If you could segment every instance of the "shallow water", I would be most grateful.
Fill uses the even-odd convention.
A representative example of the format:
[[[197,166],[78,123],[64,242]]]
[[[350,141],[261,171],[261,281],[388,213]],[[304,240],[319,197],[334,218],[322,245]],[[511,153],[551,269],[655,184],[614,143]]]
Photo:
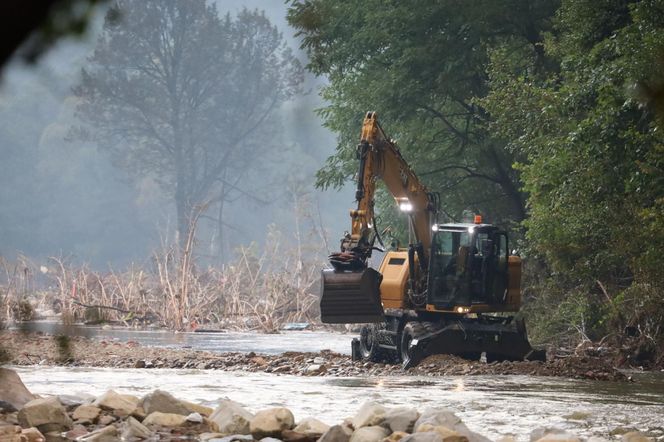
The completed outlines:
[[[252,351],[265,354],[279,354],[287,351],[316,352],[327,349],[344,354],[350,354],[350,342],[354,335],[319,331],[283,331],[277,334],[266,334],[246,332],[200,333],[177,333],[165,330],[145,330],[122,328],[104,328],[96,326],[74,325],[64,325],[57,322],[37,321],[18,324],[15,329],[34,332],[39,331],[53,335],[62,334],[73,336],[82,336],[99,339],[127,341],[131,340],[136,341],[143,345],[174,348],[193,348],[197,350],[220,352],[247,352]]]
[[[140,396],[157,388],[165,389],[180,398],[213,406],[220,398],[227,397],[243,404],[253,411],[268,407],[285,405],[293,411],[297,419],[315,416],[330,424],[337,423],[356,412],[364,401],[373,400],[388,406],[413,406],[421,411],[428,407],[449,407],[458,414],[471,429],[494,439],[502,435],[514,434],[524,441],[534,428],[554,426],[567,429],[581,436],[599,436],[616,439],[608,434],[617,427],[628,427],[652,432],[664,441],[664,373],[631,373],[636,382],[607,382],[546,377],[514,376],[480,376],[418,377],[406,376],[341,378],[327,377],[300,377],[259,373],[243,373],[203,370],[70,368],[33,366],[16,368],[30,390],[39,394],[72,394],[77,392],[98,395],[109,389]],[[77,326],[64,328],[58,323],[29,323],[29,329],[55,334],[81,335],[101,339],[135,340],[144,345],[164,346],[177,348],[190,347],[200,350],[253,352],[271,354],[289,351],[318,351],[326,349],[349,354],[352,335],[335,333],[298,331],[269,335],[250,333],[179,333]]]
[[[448,407],[456,412],[471,429],[494,439],[502,435],[514,434],[524,441],[533,428],[551,426],[568,429],[581,436],[609,436],[610,431],[619,426],[654,432],[664,437],[664,379],[660,374],[636,375],[635,383],[618,383],[521,376],[485,376],[432,378],[422,377],[349,378],[301,377],[252,373],[238,373],[204,370],[68,368],[66,367],[16,367],[28,389],[39,394],[67,394],[84,393],[98,395],[109,389],[140,396],[157,388],[166,390],[178,397],[214,407],[220,398],[227,397],[243,404],[252,411],[275,406],[287,406],[293,411],[297,420],[312,415],[330,424],[337,423],[354,413],[366,400],[376,401],[388,406],[413,406],[421,411],[428,407]],[[578,412],[575,420],[568,418],[573,412]]]

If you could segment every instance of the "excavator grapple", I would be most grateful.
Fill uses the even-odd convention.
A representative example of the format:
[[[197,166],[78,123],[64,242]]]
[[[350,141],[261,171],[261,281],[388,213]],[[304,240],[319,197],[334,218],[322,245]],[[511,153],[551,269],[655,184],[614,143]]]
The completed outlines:
[[[371,323],[384,321],[384,314],[381,302],[379,286],[382,279],[381,274],[372,268],[367,268],[362,271],[340,271],[329,269],[323,270],[321,276],[321,298],[320,302],[321,318],[322,323]]]

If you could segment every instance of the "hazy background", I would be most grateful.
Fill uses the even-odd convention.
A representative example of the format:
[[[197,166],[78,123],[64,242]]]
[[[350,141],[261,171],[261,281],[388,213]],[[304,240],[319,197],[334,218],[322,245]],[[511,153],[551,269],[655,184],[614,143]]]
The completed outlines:
[[[114,165],[107,153],[99,150],[95,144],[68,140],[69,129],[75,123],[72,87],[80,80],[80,72],[93,49],[103,23],[105,8],[101,8],[84,40],[62,39],[32,67],[15,60],[5,68],[0,86],[0,255],[11,258],[20,253],[38,261],[49,256],[61,255],[102,268],[108,265],[116,267],[146,260],[152,251],[164,241],[171,241],[177,225],[172,201],[152,179],[130,179],[126,171]],[[353,190],[319,192],[313,188],[314,173],[334,150],[336,142],[334,135],[322,127],[313,109],[323,106],[316,92],[322,81],[308,75],[304,87],[306,92],[280,107],[278,118],[284,127],[279,139],[278,160],[248,175],[225,212],[226,235],[223,245],[225,261],[231,258],[234,248],[241,244],[263,243],[269,225],[273,224],[290,238],[294,228],[296,202],[301,218],[324,229],[334,250],[342,231],[349,228],[348,210],[353,204]],[[225,0],[217,2],[220,13],[230,12],[232,16],[244,7],[263,10],[272,23],[278,27],[304,65],[306,60],[285,20],[286,6],[282,0],[258,1]],[[215,254],[207,244],[214,240],[212,223],[202,219],[197,250],[202,259]]]

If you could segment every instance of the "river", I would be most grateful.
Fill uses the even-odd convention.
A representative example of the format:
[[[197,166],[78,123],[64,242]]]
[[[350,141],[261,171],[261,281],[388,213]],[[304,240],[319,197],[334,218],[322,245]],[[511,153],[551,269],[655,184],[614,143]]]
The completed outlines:
[[[313,415],[330,424],[336,423],[351,415],[366,401],[376,401],[388,406],[413,406],[421,411],[427,407],[447,407],[455,411],[471,429],[494,439],[507,434],[513,434],[526,441],[531,430],[540,427],[555,427],[567,429],[580,436],[600,436],[611,439],[610,432],[618,427],[649,431],[664,441],[664,373],[632,373],[636,382],[622,383],[524,376],[419,377],[405,376],[340,378],[326,377],[302,377],[257,373],[243,373],[202,370],[116,369],[45,367],[16,367],[29,390],[39,394],[84,393],[98,395],[109,389],[140,396],[157,388],[165,389],[178,397],[212,406],[221,398],[227,397],[243,404],[252,411],[268,407],[285,405],[293,411],[297,419]],[[69,329],[74,334],[87,333],[103,339],[132,339],[144,344],[193,347],[216,351],[254,351],[258,353],[276,353],[290,350],[315,351],[327,348],[348,353],[350,335],[319,332],[293,332],[271,335],[240,333],[206,334],[192,333],[176,334],[165,332],[137,332],[125,330],[86,330],[75,332]]]

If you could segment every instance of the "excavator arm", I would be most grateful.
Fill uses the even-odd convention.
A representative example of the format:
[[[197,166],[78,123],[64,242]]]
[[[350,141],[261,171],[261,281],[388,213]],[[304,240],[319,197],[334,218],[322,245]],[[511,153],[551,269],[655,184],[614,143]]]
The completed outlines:
[[[329,258],[334,270],[324,270],[322,274],[321,317],[323,322],[334,323],[378,322],[384,320],[379,288],[382,278],[380,273],[368,267],[368,261],[374,248],[374,241],[377,235],[374,212],[376,183],[381,179],[400,209],[408,214],[410,243],[407,256],[409,262],[411,290],[420,291],[427,278],[416,278],[416,257],[422,275],[426,272],[431,242],[431,226],[436,213],[436,198],[420,181],[402,156],[398,146],[388,138],[378,122],[376,112],[368,112],[364,118],[360,140],[357,148],[359,166],[356,195],[357,208],[350,211],[352,230],[341,239],[341,251],[332,253]]]

